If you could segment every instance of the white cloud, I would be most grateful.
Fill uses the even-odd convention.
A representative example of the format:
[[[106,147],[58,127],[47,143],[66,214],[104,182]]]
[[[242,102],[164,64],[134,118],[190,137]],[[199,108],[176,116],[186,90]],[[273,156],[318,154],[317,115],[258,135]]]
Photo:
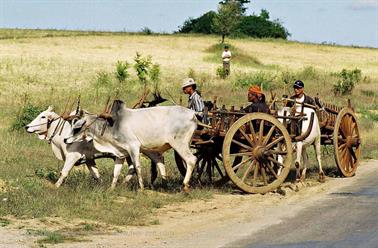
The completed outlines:
[[[378,0],[353,0],[353,3],[352,3],[347,7],[353,10],[376,10],[378,7]]]

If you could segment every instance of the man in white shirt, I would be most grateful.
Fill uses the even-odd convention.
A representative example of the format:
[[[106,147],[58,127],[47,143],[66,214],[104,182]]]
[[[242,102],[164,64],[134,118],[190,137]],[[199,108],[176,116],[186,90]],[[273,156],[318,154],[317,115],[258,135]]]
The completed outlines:
[[[226,45],[224,48],[224,50],[222,54],[223,66],[224,71],[225,71],[227,77],[230,73],[230,66],[231,52],[229,51],[229,47]]]

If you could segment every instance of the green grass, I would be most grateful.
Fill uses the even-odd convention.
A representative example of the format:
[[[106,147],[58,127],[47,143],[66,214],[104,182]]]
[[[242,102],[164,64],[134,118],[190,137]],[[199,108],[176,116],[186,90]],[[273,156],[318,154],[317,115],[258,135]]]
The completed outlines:
[[[4,218],[0,218],[0,227],[4,227],[10,224],[11,224],[10,220]]]
[[[0,141],[2,153],[7,155],[0,161],[0,173],[7,182],[7,190],[0,193],[0,199],[7,198],[7,201],[0,204],[0,216],[9,214],[18,217],[40,218],[51,216],[62,216],[70,218],[80,218],[99,221],[116,225],[144,225],[148,223],[148,217],[154,209],[158,209],[167,204],[195,199],[206,199],[212,196],[207,190],[196,189],[188,196],[180,192],[181,186],[181,178],[177,177],[170,178],[169,188],[170,192],[166,194],[155,192],[136,192],[131,189],[127,190],[121,185],[113,192],[107,191],[110,185],[113,166],[111,160],[103,160],[98,162],[103,181],[100,185],[83,169],[79,168],[72,170],[64,185],[58,190],[53,187],[51,182],[37,173],[42,168],[59,173],[62,163],[57,161],[51,154],[50,147],[28,134],[20,134],[7,132],[7,136],[14,141],[6,145]],[[16,154],[8,151],[19,150]],[[147,171],[147,161],[143,160]],[[171,163],[167,163],[169,168],[173,167]],[[143,178],[149,178],[147,172]]]
[[[231,61],[236,64],[245,66],[264,67],[262,63],[257,58],[234,46],[229,44],[227,44],[232,54],[232,58]],[[221,57],[223,51],[226,44],[219,43],[206,48],[204,51],[209,54],[208,56],[203,59],[207,62],[217,63],[220,64],[222,60]]]
[[[59,231],[38,230],[34,229],[27,229],[27,233],[28,235],[37,236],[42,236],[42,238],[39,238],[36,242],[44,247],[43,245],[46,244],[56,244],[68,242],[78,242],[83,241],[80,234],[76,233],[70,233]]]

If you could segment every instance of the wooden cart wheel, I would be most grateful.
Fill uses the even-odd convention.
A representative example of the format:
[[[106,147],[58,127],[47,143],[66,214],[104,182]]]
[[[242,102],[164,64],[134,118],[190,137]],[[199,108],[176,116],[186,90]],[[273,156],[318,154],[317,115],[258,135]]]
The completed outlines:
[[[335,158],[336,163],[340,172],[343,176],[348,177],[353,176],[355,173],[360,159],[361,147],[360,135],[358,127],[356,115],[354,113],[350,108],[346,107],[341,110],[337,116],[334,129],[333,139]]]
[[[274,190],[280,186],[284,181],[289,173],[292,160],[292,146],[291,139],[288,132],[282,123],[272,116],[264,113],[252,113],[244,116],[236,121],[229,129],[225,137],[223,145],[223,158],[224,166],[228,175],[234,184],[243,191],[250,193],[259,193],[263,194]],[[241,158],[241,162],[234,163],[236,158]],[[234,152],[234,147],[238,147],[238,151]]]
[[[194,154],[197,158],[196,168],[194,169],[192,178],[202,184],[208,184],[221,185],[229,181],[229,179],[223,165],[221,150],[222,149],[220,141],[216,141],[214,144],[210,144],[197,147]],[[175,158],[176,164],[182,176],[185,176],[186,172],[186,165],[180,156],[175,152]]]

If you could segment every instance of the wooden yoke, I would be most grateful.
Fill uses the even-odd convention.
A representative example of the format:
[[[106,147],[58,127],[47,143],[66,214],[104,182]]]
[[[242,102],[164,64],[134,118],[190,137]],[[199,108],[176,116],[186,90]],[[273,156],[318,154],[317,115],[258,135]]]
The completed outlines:
[[[145,100],[150,92],[149,91],[149,90],[145,84],[143,93],[142,95],[137,103],[132,107],[133,109],[137,108],[141,108]]]
[[[70,105],[70,101],[71,99],[69,98],[62,113],[60,115],[61,118],[58,123],[56,131],[57,130],[59,130],[59,135],[61,135],[63,130],[64,122],[65,121],[73,119],[74,118],[70,116],[70,113],[73,108],[75,101],[74,99]],[[55,130],[54,133],[53,135],[55,135]],[[68,110],[67,108],[68,106]]]
[[[98,115],[98,117],[106,120],[101,131],[101,137],[104,133],[108,122],[109,122],[113,123],[113,119],[111,113],[110,114],[113,104],[114,103],[109,104],[110,100],[110,95],[107,100],[106,104],[104,108],[104,111]]]

